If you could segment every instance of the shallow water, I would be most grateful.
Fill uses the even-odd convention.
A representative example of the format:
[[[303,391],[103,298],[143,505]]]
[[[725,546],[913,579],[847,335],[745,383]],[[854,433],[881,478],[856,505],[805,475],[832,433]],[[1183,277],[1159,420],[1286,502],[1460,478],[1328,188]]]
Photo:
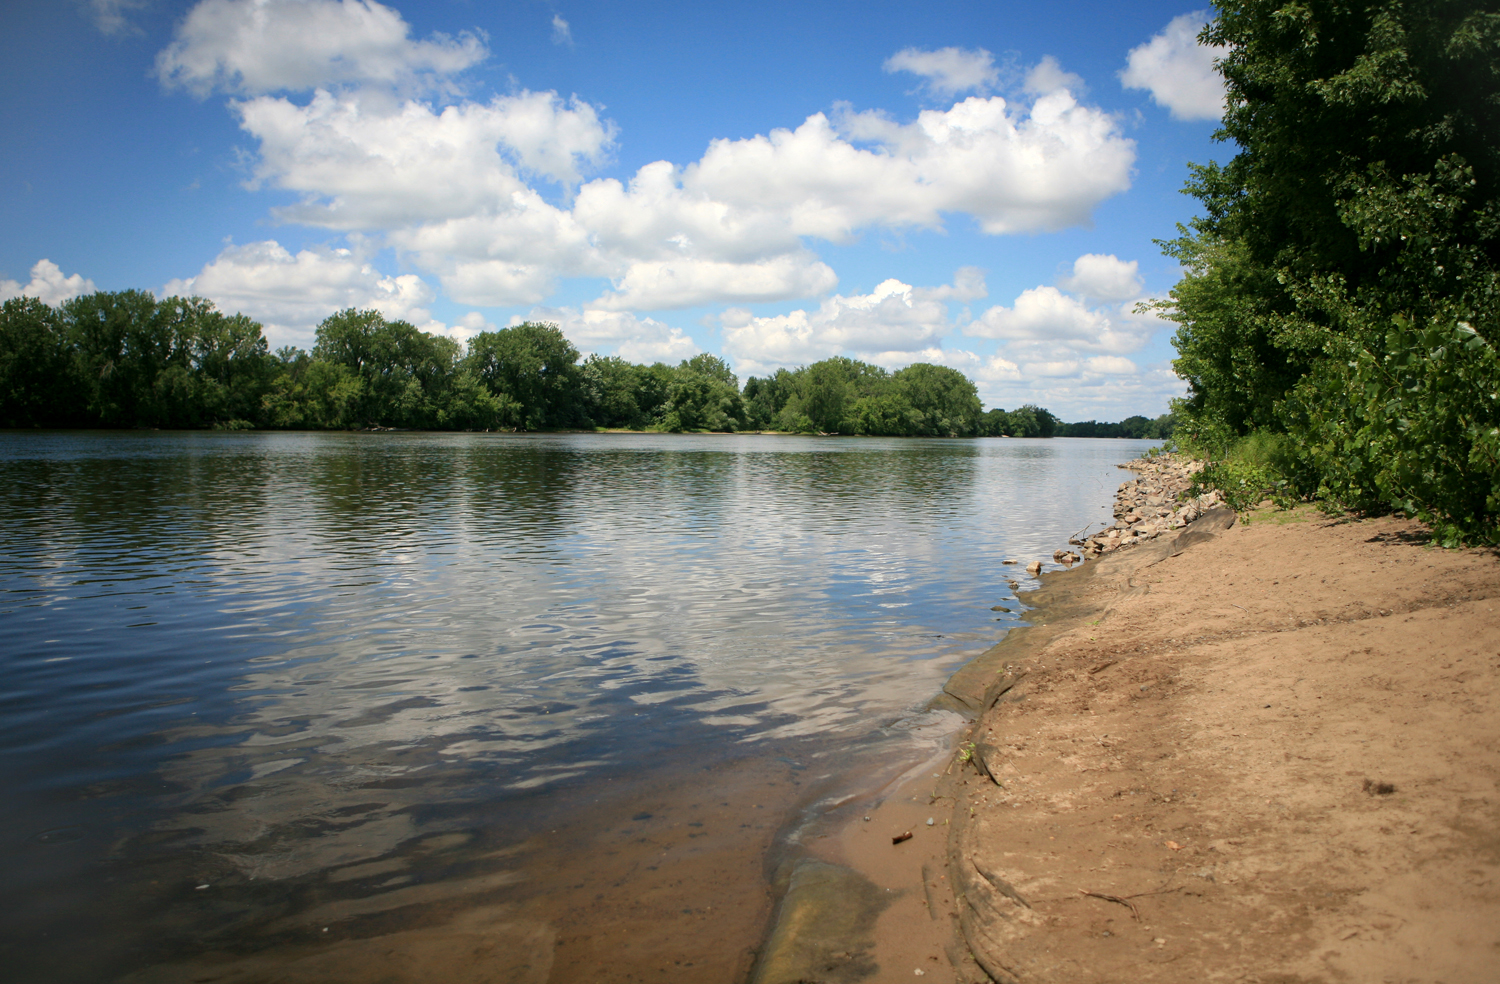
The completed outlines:
[[[920,741],[922,706],[957,665],[988,648],[1016,618],[1001,560],[1046,558],[1086,521],[1107,522],[1119,463],[1149,445],[1125,441],[803,439],[760,436],[14,433],[0,433],[0,789],[0,892],[28,902],[0,931],[11,979],[99,980],[212,955],[265,960],[423,925],[455,925],[485,910],[539,953],[611,897],[595,885],[605,871],[624,895],[654,877],[628,855],[651,836],[690,851],[677,874],[761,857],[799,808],[838,789],[874,739]],[[764,899],[765,870],[717,873]],[[741,933],[759,932],[754,902],[738,916]]]

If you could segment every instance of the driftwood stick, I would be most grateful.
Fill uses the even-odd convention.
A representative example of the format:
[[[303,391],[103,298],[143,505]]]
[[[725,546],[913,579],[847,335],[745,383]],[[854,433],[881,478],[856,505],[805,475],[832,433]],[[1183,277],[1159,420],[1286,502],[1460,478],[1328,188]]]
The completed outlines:
[[[1139,921],[1140,917],[1136,906],[1129,898],[1108,894],[1089,891],[1080,889],[1079,891],[1081,895],[1099,899],[1120,904],[1130,909],[1135,920]]]

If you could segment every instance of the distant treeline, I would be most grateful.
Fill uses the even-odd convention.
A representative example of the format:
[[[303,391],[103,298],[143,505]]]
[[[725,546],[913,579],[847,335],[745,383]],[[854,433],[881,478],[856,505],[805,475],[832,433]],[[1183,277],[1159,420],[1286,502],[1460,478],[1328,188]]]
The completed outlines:
[[[1152,419],[1137,414],[1117,423],[1097,422],[1092,420],[1058,425],[1055,436],[1062,437],[1085,437],[1163,440],[1172,437],[1175,429],[1175,417],[1171,412]]]
[[[289,346],[271,352],[258,323],[242,315],[225,315],[204,298],[157,298],[145,291],[88,294],[53,307],[33,298],[14,298],[0,306],[0,427],[355,429],[373,427],[450,430],[617,428],[686,431],[772,430],[807,433],[907,436],[1169,436],[1170,419],[1134,417],[1120,424],[1065,424],[1040,406],[984,411],[972,381],[952,368],[920,363],[892,372],[841,356],[745,382],[744,388],[722,358],[702,353],[675,366],[634,364],[617,357],[581,356],[556,325],[528,323],[475,335],[466,346],[372,311],[343,310],[320,323],[312,352]]]

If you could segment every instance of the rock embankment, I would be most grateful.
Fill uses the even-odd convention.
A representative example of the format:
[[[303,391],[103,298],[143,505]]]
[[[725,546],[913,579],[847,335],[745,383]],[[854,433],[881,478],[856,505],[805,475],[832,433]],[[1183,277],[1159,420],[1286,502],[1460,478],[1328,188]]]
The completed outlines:
[[[1139,458],[1118,466],[1138,473],[1138,477],[1122,484],[1117,491],[1114,510],[1115,522],[1110,528],[1069,543],[1080,547],[1084,557],[1092,558],[1181,529],[1208,511],[1222,504],[1222,494],[1214,490],[1195,496],[1187,496],[1194,475],[1203,470],[1203,462],[1184,459],[1173,453],[1165,453],[1149,458]]]

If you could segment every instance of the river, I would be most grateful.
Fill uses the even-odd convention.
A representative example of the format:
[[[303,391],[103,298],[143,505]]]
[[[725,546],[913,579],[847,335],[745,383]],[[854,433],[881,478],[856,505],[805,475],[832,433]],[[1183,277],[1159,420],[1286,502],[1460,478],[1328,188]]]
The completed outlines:
[[[0,432],[0,886],[13,911],[0,930],[6,980],[135,981],[734,981],[745,973],[764,928],[776,866],[816,817],[947,737],[956,722],[924,707],[955,667],[990,647],[1022,615],[1007,584],[1089,522],[1107,523],[1120,463],[1150,445],[1139,441],[824,439],[774,436]]]

